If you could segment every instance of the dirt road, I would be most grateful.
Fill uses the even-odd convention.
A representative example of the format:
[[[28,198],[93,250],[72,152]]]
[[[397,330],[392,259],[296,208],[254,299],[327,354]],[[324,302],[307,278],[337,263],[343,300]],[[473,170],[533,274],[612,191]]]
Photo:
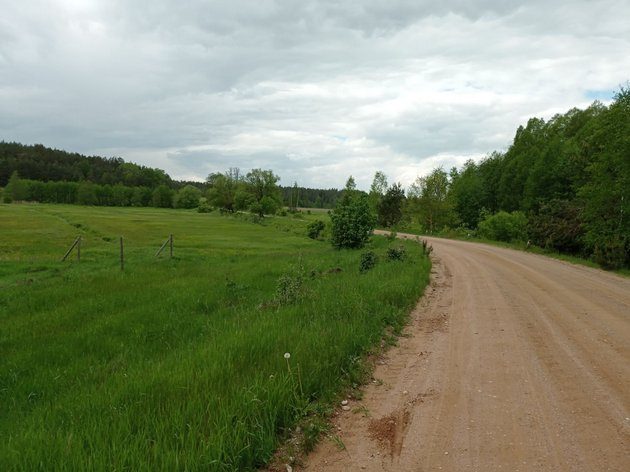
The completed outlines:
[[[433,283],[415,311],[407,334],[377,367],[362,402],[349,401],[350,410],[339,412],[334,428],[346,450],[340,450],[337,441],[325,439],[307,461],[303,470],[312,471],[630,471],[630,279],[532,254],[459,241],[430,239],[435,253]]]

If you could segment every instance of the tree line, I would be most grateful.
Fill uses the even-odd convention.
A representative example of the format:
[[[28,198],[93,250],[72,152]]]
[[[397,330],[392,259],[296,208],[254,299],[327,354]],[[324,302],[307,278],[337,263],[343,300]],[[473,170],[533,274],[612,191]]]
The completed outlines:
[[[415,224],[421,232],[437,234],[457,232],[502,241],[526,241],[544,248],[592,259],[607,268],[630,267],[630,89],[622,87],[608,107],[597,101],[584,110],[574,108],[547,121],[535,117],[517,129],[513,142],[505,152],[493,152],[480,162],[468,161],[460,168],[453,168],[448,172],[441,168],[434,169],[429,175],[418,177],[405,194],[400,185],[388,186],[386,178],[380,171],[376,173],[369,198],[381,226],[405,228]]]
[[[187,205],[191,195],[196,193],[192,188],[199,189],[201,198],[213,187],[213,173],[203,182],[173,180],[165,171],[128,162],[119,157],[106,158],[98,156],[87,156],[46,147],[40,144],[32,145],[0,141],[0,187],[8,186],[11,176],[15,176],[10,189],[15,185],[15,178],[21,179],[23,190],[10,199],[57,203],[70,203],[113,206],[149,206],[178,207],[184,200]],[[333,208],[341,194],[339,189],[315,189],[295,186],[279,187],[279,204],[290,207]],[[185,188],[186,199],[178,198],[179,192]]]

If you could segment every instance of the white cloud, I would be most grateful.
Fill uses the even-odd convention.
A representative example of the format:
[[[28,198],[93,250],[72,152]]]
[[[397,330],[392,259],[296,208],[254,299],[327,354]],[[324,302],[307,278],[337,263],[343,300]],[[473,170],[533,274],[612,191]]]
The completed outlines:
[[[283,178],[283,182],[325,187],[342,186],[351,173],[363,189],[368,187],[375,170],[384,170],[391,180],[407,184],[439,164],[446,168],[508,146],[517,126],[532,116],[551,117],[553,113],[588,104],[592,95],[615,89],[630,77],[630,3],[618,1],[447,1],[377,0],[348,2],[305,0],[183,2],[157,0],[149,6],[144,2],[78,1],[42,1],[25,4],[0,0],[0,139],[39,143],[89,154],[117,155],[143,164],[161,167],[176,178],[200,178],[230,166],[271,168]]]

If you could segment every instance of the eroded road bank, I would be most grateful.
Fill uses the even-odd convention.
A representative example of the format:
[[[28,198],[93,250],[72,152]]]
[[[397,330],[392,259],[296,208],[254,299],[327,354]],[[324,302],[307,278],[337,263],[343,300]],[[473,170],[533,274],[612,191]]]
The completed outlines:
[[[605,272],[526,253],[467,242],[427,238],[434,247],[433,281],[412,316],[412,322],[397,346],[389,351],[377,368],[361,402],[351,402],[349,411],[340,411],[333,429],[346,447],[340,450],[338,441],[324,440],[302,468],[309,471],[371,470],[376,471],[496,471],[564,470],[571,471],[627,471],[630,463],[630,280]]]

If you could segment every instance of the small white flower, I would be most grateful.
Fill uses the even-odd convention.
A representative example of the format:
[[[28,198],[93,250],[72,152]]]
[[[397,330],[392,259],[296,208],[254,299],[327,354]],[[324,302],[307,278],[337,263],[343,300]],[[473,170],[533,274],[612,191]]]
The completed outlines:
[[[288,352],[284,354],[284,358],[287,359],[289,359],[291,355],[290,356],[290,352],[289,354]]]

